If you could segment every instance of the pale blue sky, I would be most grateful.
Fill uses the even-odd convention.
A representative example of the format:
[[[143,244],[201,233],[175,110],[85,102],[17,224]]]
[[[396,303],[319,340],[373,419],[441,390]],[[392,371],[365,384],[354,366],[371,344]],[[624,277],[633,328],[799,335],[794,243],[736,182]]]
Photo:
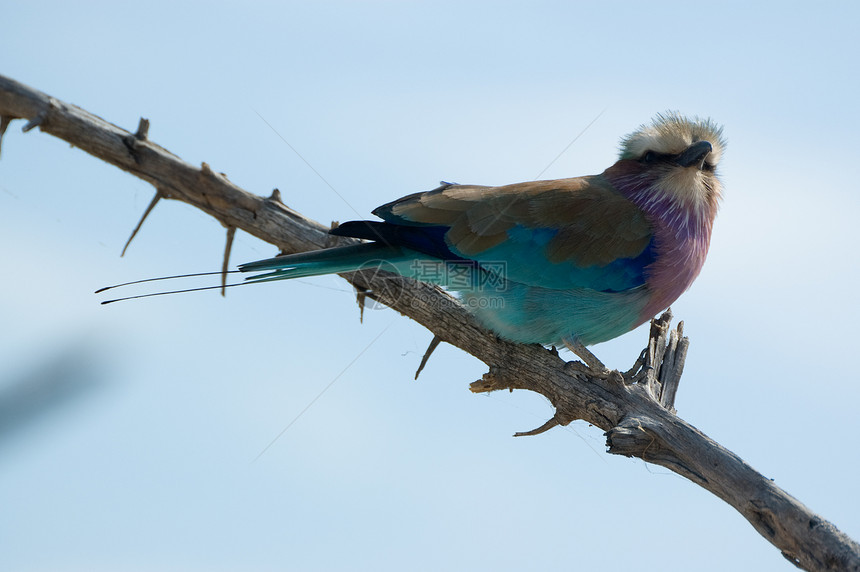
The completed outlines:
[[[535,438],[513,439],[511,433],[536,427],[553,413],[542,397],[524,393],[473,396],[467,386],[485,372],[484,365],[453,347],[440,346],[417,383],[411,378],[431,334],[390,310],[368,311],[362,325],[348,284],[334,277],[235,289],[224,299],[212,292],[100,306],[92,291],[103,285],[152,276],[220,268],[225,230],[217,222],[179,202],[159,204],[123,260],[118,253],[152,195],[151,187],[36,130],[23,136],[16,122],[6,135],[0,165],[0,346],[0,409],[15,403],[18,416],[0,426],[0,568],[6,570],[526,570],[530,569],[793,570],[736,512],[705,491],[661,468],[605,454],[601,432],[580,422]],[[205,161],[248,190],[264,195],[279,186],[288,205],[322,222],[351,220],[398,196],[434,187],[439,179],[497,185],[533,179],[596,115],[603,114],[543,176],[550,178],[598,173],[615,160],[619,138],[668,108],[722,122],[729,144],[721,171],[727,188],[706,267],[693,288],[673,307],[693,341],[677,403],[678,413],[856,539],[859,535],[857,374],[858,190],[858,7],[849,1],[796,9],[777,2],[430,3],[17,2],[3,7],[0,72],[134,131],[140,115],[151,119],[150,138],[194,164]],[[644,328],[593,349],[612,367],[627,369],[646,340]],[[44,384],[56,370],[73,390],[48,403],[21,393],[22,384]],[[276,249],[239,232],[233,263],[271,256]],[[342,371],[333,386],[254,463],[253,458]],[[284,144],[278,133],[300,152],[335,192]]]

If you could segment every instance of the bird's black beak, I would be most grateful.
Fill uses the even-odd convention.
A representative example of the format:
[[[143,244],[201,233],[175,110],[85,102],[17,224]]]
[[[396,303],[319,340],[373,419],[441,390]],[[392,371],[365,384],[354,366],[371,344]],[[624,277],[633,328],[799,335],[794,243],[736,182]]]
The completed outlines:
[[[698,169],[702,169],[706,156],[713,151],[712,145],[709,141],[703,140],[692,144],[675,159],[675,163],[682,167],[688,167],[696,165]]]

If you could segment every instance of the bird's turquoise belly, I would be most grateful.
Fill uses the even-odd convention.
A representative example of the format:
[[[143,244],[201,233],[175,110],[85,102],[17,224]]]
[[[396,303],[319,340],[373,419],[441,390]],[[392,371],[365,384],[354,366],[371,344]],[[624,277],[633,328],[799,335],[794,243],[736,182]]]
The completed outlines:
[[[462,302],[476,315],[483,324],[505,338],[517,342],[562,346],[565,339],[575,338],[584,345],[590,345],[609,340],[629,331],[643,322],[642,311],[648,299],[648,291],[643,287],[621,292],[599,292],[585,289],[553,290],[508,282],[508,287],[503,291],[464,291],[460,293]]]

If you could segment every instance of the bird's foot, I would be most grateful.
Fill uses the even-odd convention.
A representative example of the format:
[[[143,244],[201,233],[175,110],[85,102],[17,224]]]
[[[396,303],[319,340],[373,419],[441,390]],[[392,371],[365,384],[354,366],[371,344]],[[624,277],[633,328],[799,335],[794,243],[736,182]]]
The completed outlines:
[[[601,374],[605,374],[609,372],[608,368],[604,365],[600,359],[596,357],[593,353],[577,340],[573,338],[564,339],[565,346],[576,355],[591,369],[595,372]]]

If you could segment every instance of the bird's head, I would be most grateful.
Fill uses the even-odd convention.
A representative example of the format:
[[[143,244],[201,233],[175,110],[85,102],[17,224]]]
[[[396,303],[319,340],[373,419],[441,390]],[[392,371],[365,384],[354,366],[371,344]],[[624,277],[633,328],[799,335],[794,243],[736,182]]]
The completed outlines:
[[[705,210],[713,217],[721,195],[721,186],[716,170],[725,148],[725,142],[722,136],[722,128],[708,119],[689,119],[673,112],[656,115],[651,124],[644,125],[622,140],[619,162],[607,172],[622,189],[646,202],[654,200],[662,202],[666,200],[674,206],[697,210]]]

